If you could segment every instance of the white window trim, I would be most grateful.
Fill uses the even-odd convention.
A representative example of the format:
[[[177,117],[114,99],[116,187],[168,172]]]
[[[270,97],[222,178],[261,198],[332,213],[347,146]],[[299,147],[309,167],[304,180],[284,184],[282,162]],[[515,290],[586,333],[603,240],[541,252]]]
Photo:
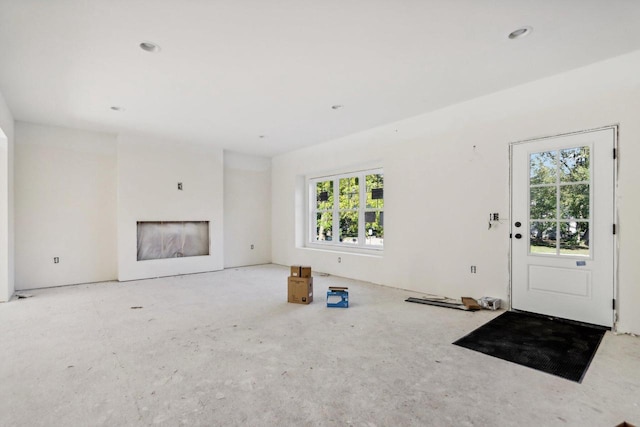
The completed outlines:
[[[311,248],[320,248],[333,251],[364,253],[375,253],[382,254],[385,245],[379,246],[366,245],[364,216],[366,211],[377,211],[381,209],[366,208],[366,175],[379,174],[384,175],[383,168],[368,169],[307,178],[307,184],[308,202],[306,208],[306,216],[308,225],[307,230],[306,247]],[[315,218],[316,208],[316,182],[331,180],[334,182],[334,206],[331,212],[334,212],[332,229],[337,238],[339,235],[339,215],[334,214],[340,211],[339,206],[339,180],[343,178],[350,178],[352,177],[360,177],[360,182],[364,184],[359,186],[358,233],[358,243],[341,243],[338,239],[330,241],[316,241],[316,222]]]

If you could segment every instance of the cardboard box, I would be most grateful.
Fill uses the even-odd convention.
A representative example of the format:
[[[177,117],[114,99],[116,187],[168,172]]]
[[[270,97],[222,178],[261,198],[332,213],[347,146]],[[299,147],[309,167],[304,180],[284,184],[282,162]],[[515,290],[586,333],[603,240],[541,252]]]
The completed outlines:
[[[470,310],[479,310],[482,308],[475,299],[474,299],[470,297],[461,297],[461,300],[464,306],[465,306]]]
[[[313,300],[313,278],[311,277],[306,278],[296,277],[288,277],[288,302],[292,303],[305,304],[310,304]]]
[[[310,266],[291,266],[291,277],[308,278],[312,277],[312,271]]]

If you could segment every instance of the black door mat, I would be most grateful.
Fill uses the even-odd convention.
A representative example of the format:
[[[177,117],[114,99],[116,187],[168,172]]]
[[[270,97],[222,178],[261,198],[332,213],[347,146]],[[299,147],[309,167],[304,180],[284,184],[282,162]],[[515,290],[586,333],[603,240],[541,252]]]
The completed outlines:
[[[594,356],[607,328],[550,318],[534,314],[508,311],[499,316],[453,343],[453,344],[463,347],[577,382],[581,382]]]

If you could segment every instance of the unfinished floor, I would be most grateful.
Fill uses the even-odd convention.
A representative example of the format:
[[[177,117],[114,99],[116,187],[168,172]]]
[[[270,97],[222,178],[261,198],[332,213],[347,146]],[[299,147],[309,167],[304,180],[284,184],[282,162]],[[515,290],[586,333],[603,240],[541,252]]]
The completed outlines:
[[[314,276],[315,301],[309,306],[286,303],[286,280],[289,270],[283,266],[267,265],[192,275],[122,283],[111,282],[32,291],[33,297],[0,305],[0,426],[135,426],[140,425],[271,426],[614,426],[624,420],[640,426],[640,338],[607,333],[581,385],[450,344],[499,313],[489,311],[467,312],[403,302],[406,297],[420,294],[329,276]],[[326,308],[323,294],[330,285],[350,287],[350,308]]]

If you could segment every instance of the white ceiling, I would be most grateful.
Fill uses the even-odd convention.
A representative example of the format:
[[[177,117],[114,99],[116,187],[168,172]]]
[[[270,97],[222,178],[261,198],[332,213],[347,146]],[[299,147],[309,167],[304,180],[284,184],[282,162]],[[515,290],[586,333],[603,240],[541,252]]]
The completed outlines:
[[[479,96],[640,49],[640,0],[155,0],[0,0],[0,90],[17,120],[100,131],[145,133],[167,139],[211,144],[229,150],[267,156],[307,146],[433,110]],[[510,41],[507,35],[525,24],[535,30],[525,38]],[[137,47],[145,40],[160,44],[161,52],[153,55]],[[122,106],[126,111],[114,112],[110,106]],[[330,108],[337,103],[345,106],[339,110]]]

